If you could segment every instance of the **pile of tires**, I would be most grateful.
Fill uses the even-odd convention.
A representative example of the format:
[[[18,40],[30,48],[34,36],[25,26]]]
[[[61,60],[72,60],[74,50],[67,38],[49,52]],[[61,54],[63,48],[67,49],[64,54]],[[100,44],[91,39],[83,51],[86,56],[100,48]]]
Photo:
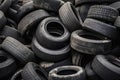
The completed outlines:
[[[119,37],[120,33],[120,1],[116,0],[32,0],[28,2],[20,0],[0,0],[0,80],[120,80],[120,39]]]

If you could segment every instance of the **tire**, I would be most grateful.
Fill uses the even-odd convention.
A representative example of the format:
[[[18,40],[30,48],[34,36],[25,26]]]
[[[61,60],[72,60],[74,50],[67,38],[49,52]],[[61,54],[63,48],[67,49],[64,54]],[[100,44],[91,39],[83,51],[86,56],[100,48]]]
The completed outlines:
[[[67,2],[65,3],[64,4],[59,10],[59,14],[60,18],[65,26],[68,30],[68,31],[72,32],[76,30],[81,29],[82,25],[81,27],[82,21],[79,16],[79,14],[75,9],[75,7],[69,2]]]
[[[113,63],[112,64],[112,60],[111,62],[112,58],[110,58],[107,56],[101,55],[97,55],[94,59],[92,63],[92,67],[94,71],[95,71],[98,76],[99,76],[104,80],[118,80],[120,77],[120,70],[119,66],[118,66]]]
[[[40,66],[44,68],[48,73],[53,69],[60,66],[68,66],[72,65],[72,63],[71,58],[67,58],[69,59],[66,59],[62,61],[54,63],[52,61],[51,63],[47,62],[42,62],[41,61]]]
[[[109,5],[109,6],[114,8],[119,11],[120,10],[120,6],[118,5],[120,5],[120,1],[116,1],[118,2],[115,2]]]
[[[21,74],[22,70],[17,71],[13,76],[12,76],[10,80],[22,80],[22,78]]]
[[[32,45],[32,49],[38,58],[43,59],[41,60],[52,62],[56,62],[66,59],[68,57],[69,57],[70,52],[70,48],[69,45],[61,49],[55,50],[48,49],[40,45],[36,39],[37,38],[33,38]]]
[[[101,79],[93,70],[91,66],[91,63],[88,63],[85,68],[86,74],[87,75],[87,79],[92,80],[101,80]]]
[[[41,45],[46,48],[54,50],[60,49],[66,46],[67,45],[69,45],[69,41],[70,33],[68,31],[59,19],[60,18],[54,17],[49,17],[47,18],[42,21],[41,22],[38,27],[37,31],[36,32],[36,38],[40,45]],[[52,44],[52,48],[51,46]]]
[[[12,0],[12,5],[16,4],[19,0]]]
[[[119,0],[75,0],[75,5],[78,6],[85,4],[91,4],[89,3],[99,4],[108,3],[112,3],[117,1]]]
[[[15,23],[19,23],[22,18],[29,13],[35,10],[34,6],[33,5],[33,1],[31,1],[21,6],[18,10],[14,20],[17,22]]]
[[[111,47],[112,45],[111,40],[105,39],[105,37],[97,34],[81,30],[76,30],[78,31],[73,32],[71,36],[71,43],[70,44],[72,48],[73,49],[79,52],[86,54],[94,55],[99,54],[104,54],[113,48]]]
[[[81,18],[83,23],[84,21],[87,17],[87,16],[89,9],[93,4],[85,4],[77,7],[75,8],[78,9],[79,15]]]
[[[50,1],[46,0],[33,0],[34,4],[35,7],[38,8],[43,9],[49,11],[58,12],[60,7],[65,3],[61,0],[48,0]]]
[[[2,79],[2,80],[9,77],[10,76],[15,72],[17,67],[16,64],[15,60],[4,51],[1,50],[0,53],[0,79]]]
[[[3,42],[1,45],[2,49],[6,50],[8,52],[23,64],[25,64],[31,61],[34,61],[35,57],[34,58],[34,53],[24,45],[15,39],[11,37],[7,37]]]
[[[50,16],[46,11],[42,10],[38,10],[34,11],[25,16],[19,23],[18,26],[18,30],[21,34],[22,36],[27,35],[27,34],[31,28],[34,28],[38,26],[36,25],[40,23],[39,22],[45,18]],[[34,31],[33,30],[33,32],[34,32]]]
[[[85,68],[86,65],[91,61],[92,61],[94,56],[83,54],[85,53],[81,53],[74,50],[71,51],[72,55],[72,59],[73,65],[77,66],[81,66],[81,67]]]
[[[75,66],[60,66],[62,67],[58,67],[54,69],[49,72],[49,80],[85,80],[85,72],[81,67]]]
[[[116,19],[119,15],[119,13],[116,9],[109,6],[101,5],[93,5],[95,6],[91,6],[88,12],[87,18],[91,18],[96,19],[101,21],[110,23],[114,23]],[[109,14],[109,15],[108,16],[108,14]]]
[[[28,62],[30,63],[27,63],[22,72],[23,73],[21,73],[24,80],[49,80],[47,79],[48,77],[47,72],[42,68],[38,65],[32,62]]]
[[[17,10],[13,9],[14,8],[9,8],[8,10],[9,14],[8,12],[7,17],[13,20],[14,20],[16,13],[17,15]]]
[[[5,26],[1,32],[0,36],[1,35],[6,37],[10,37],[9,36],[18,40],[20,40],[20,35],[18,31],[16,29],[9,26]]]
[[[0,6],[0,10],[4,12],[5,13],[6,13],[8,9],[11,5],[12,4],[12,0],[3,0],[3,1]]]
[[[120,28],[120,17],[119,15],[115,21],[114,26],[116,26],[119,30]]]
[[[3,12],[1,10],[0,12],[0,29],[2,29],[5,25],[7,21],[7,20]]]
[[[88,30],[102,35],[110,39],[115,41],[116,39],[117,41],[118,36],[118,32],[116,27],[105,23],[94,19],[87,18],[84,22],[83,25],[84,27],[83,28]]]
[[[9,18],[7,18],[7,23],[5,24],[13,28],[17,29],[17,23],[13,20]]]

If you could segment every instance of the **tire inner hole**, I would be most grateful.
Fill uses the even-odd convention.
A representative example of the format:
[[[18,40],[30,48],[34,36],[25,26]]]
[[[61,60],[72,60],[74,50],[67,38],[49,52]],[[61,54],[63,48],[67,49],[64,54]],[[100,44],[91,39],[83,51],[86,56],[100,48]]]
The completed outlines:
[[[7,57],[3,56],[0,56],[0,63],[1,63],[7,60]]]
[[[59,75],[71,75],[77,73],[77,71],[73,70],[63,70],[56,73]]]
[[[81,37],[94,40],[102,40],[102,39],[94,35],[89,35],[85,34],[81,35],[83,34],[79,34]]]
[[[59,23],[55,22],[50,22],[52,23],[48,23],[47,26],[47,30],[49,34],[55,37],[59,37],[63,35],[64,34],[64,30],[63,26]]]

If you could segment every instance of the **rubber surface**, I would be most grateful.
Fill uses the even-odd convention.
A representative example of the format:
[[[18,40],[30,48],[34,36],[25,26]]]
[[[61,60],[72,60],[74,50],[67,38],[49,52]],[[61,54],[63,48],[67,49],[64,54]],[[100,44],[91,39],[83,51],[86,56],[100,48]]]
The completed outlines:
[[[59,18],[55,17],[49,17],[47,18],[42,21],[41,22],[38,27],[38,28],[36,32],[36,38],[40,45],[41,45],[46,48],[54,50],[60,49],[66,46],[67,45],[69,45],[69,40],[70,34],[63,24],[62,23]],[[52,48],[51,46],[52,44]]]
[[[48,76],[46,72],[43,68],[39,67],[40,66],[35,63],[31,62],[27,63],[22,72],[23,73],[21,73],[24,80],[49,80],[47,79],[48,77]]]
[[[43,9],[49,11],[58,12],[59,8],[64,4],[64,1],[60,0],[33,0],[34,4],[35,7],[41,9]]]
[[[70,55],[70,46],[69,45],[61,49],[55,50],[48,49],[40,45],[36,39],[37,38],[33,38],[32,45],[32,50],[35,52],[36,56],[45,61],[55,62],[63,60],[67,58],[68,57],[70,57],[67,55]]]
[[[8,53],[2,50],[0,50],[0,79],[2,80],[6,78],[7,78],[13,74],[14,74],[14,73],[16,70],[17,66],[15,60],[9,55],[8,54]]]
[[[15,74],[14,74],[10,80],[22,80],[22,78],[21,74],[22,70],[17,71]]]
[[[3,12],[1,10],[0,13],[0,29],[4,27],[7,21],[7,20]]]
[[[118,34],[118,32],[116,27],[105,23],[94,19],[87,18],[84,22],[83,25],[85,29],[95,32],[107,37],[108,38],[113,40],[117,40]]]
[[[82,67],[74,66],[60,66],[62,67],[58,67],[54,69],[49,72],[49,80],[84,80],[85,78],[85,73],[84,69],[80,68]]]
[[[109,6],[103,5],[93,5],[95,6],[91,6],[88,12],[88,13],[87,17],[90,18],[91,18],[103,21],[104,22],[114,23],[114,22],[119,15],[119,11],[118,13],[117,9],[113,8]],[[109,15],[108,16],[108,14],[109,14]]]
[[[104,54],[112,48],[111,46],[112,46],[111,40],[108,40],[104,38],[106,37],[96,34],[81,30],[76,30],[78,31],[73,32],[71,36],[71,43],[70,44],[73,49],[79,52],[86,54],[96,55],[97,54]]]
[[[23,64],[28,63],[26,62],[34,61],[35,57],[34,58],[34,53],[28,48],[20,42],[15,39],[11,37],[7,37],[3,42],[1,45],[2,49],[6,50],[8,52]]]
[[[118,66],[112,63],[108,57],[103,55],[97,55],[94,59],[92,63],[92,67],[94,71],[95,71],[98,76],[99,76],[104,80],[116,80],[120,78],[120,67],[119,69],[120,66]]]
[[[0,10],[4,12],[5,13],[11,5],[12,4],[12,0],[3,0],[3,1],[0,6]]]
[[[75,5],[78,6],[85,4],[93,3],[98,4],[108,3],[112,3],[117,1],[119,0],[75,0]]]
[[[28,33],[29,30],[34,27],[38,27],[37,26],[36,24],[40,24],[38,23],[45,18],[51,16],[44,10],[37,10],[35,11],[34,11],[30,13],[23,18],[22,19],[19,23],[18,26],[18,30],[21,34],[22,35],[26,35],[24,34]]]
[[[63,5],[62,6],[59,10],[59,14],[60,18],[67,29],[71,32],[75,31],[76,30],[81,29],[82,25],[81,27],[82,21],[79,16],[79,14],[75,9],[75,7],[69,2],[67,2]]]

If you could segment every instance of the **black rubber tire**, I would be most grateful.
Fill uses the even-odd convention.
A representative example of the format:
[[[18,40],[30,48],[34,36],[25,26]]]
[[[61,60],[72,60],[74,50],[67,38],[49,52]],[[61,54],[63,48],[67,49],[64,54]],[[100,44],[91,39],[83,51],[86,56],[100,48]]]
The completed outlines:
[[[36,38],[40,45],[41,45],[46,48],[54,50],[63,48],[64,47],[67,45],[69,45],[69,41],[70,33],[68,31],[59,19],[60,18],[54,17],[49,17],[45,19],[40,23],[36,32]],[[51,46],[52,44],[52,48]]]
[[[33,1],[31,1],[23,5],[19,8],[17,12],[14,20],[17,22],[15,23],[19,23],[19,21],[26,15],[31,12],[35,10],[34,6],[33,5]]]
[[[4,12],[5,13],[11,5],[12,4],[12,0],[3,0],[3,1],[0,6],[0,10]]]
[[[35,63],[31,62],[29,62],[29,64],[28,62],[21,73],[23,78],[23,80],[49,80],[47,79],[48,77],[47,72],[45,70]]]
[[[60,7],[65,3],[61,0],[33,0],[34,4],[35,7],[38,8],[43,9],[49,11],[58,12]]]
[[[75,0],[75,5],[78,6],[85,4],[88,4],[93,3],[98,4],[111,3],[118,1],[119,0]]]
[[[4,27],[7,21],[7,20],[3,12],[1,10],[0,13],[0,29]]]
[[[87,16],[89,9],[93,4],[86,4],[76,7],[77,11],[78,9],[79,15],[81,18],[83,22],[84,22],[84,21],[87,17]]]
[[[120,66],[118,66],[112,63],[108,57],[103,55],[97,55],[94,59],[92,63],[92,67],[94,71],[95,71],[98,76],[99,76],[104,80],[119,80],[120,78],[120,67],[119,69]]]
[[[76,30],[78,31],[73,32],[71,36],[71,43],[70,44],[73,49],[79,52],[86,54],[96,55],[97,54],[104,54],[108,51],[111,50],[112,46],[111,48],[112,45],[111,40],[105,39],[105,37],[97,34],[81,30]]]
[[[119,15],[115,21],[114,26],[116,26],[119,30],[120,28],[120,17]]]
[[[17,29],[17,23],[13,20],[9,18],[7,18],[7,22],[6,25],[7,25],[16,29]]]
[[[3,78],[7,78],[13,74],[15,73],[13,72],[15,72],[17,67],[16,64],[15,60],[4,51],[0,50],[0,79],[3,80],[5,79]]]
[[[86,76],[85,73],[84,69],[78,66],[60,66],[62,67],[58,67],[54,69],[49,72],[49,80],[85,80],[86,77],[84,76]]]
[[[14,20],[16,13],[17,15],[17,10],[13,9],[14,8],[9,8],[8,11],[7,17],[13,20]]]
[[[1,32],[0,35],[7,37],[9,37],[9,36],[14,38],[18,40],[20,40],[20,35],[18,31],[16,29],[6,25]]]
[[[80,66],[84,68],[85,68],[86,65],[91,61],[92,61],[94,56],[85,54],[83,53],[81,53],[72,49],[71,51],[72,55],[72,61],[73,65]]]
[[[120,10],[120,6],[118,5],[120,5],[120,1],[116,1],[118,2],[115,2],[109,5],[109,6],[114,8],[118,10]]]
[[[17,71],[13,76],[12,76],[10,80],[23,80],[21,74],[22,70]]]
[[[51,62],[55,62],[63,60],[67,58],[68,56],[69,58],[70,52],[70,46],[69,45],[61,49],[55,50],[48,49],[40,45],[36,39],[37,38],[33,38],[32,45],[32,49],[36,55],[38,57],[43,60]]]
[[[101,21],[110,23],[114,23],[114,22],[119,15],[119,14],[118,10],[112,7],[104,5],[93,5],[95,6],[91,6],[88,12],[87,18],[91,18],[96,19]],[[108,16],[108,14],[109,14],[109,15]]]
[[[54,63],[53,62],[49,63],[51,62],[42,62],[41,61],[40,66],[44,68],[48,73],[53,69],[60,66],[68,66],[72,65],[72,63],[71,58],[67,58],[69,59],[66,59],[62,61]]]
[[[101,80],[101,79],[93,70],[91,66],[91,63],[88,63],[85,68],[86,73],[87,77],[88,80]]]
[[[2,49],[3,49],[8,52],[23,64],[26,64],[27,62],[34,61],[35,57],[34,58],[34,53],[28,48],[20,42],[15,39],[11,37],[7,37],[3,42],[1,45]]]
[[[117,40],[118,36],[118,32],[116,27],[103,22],[93,19],[87,18],[84,22],[83,24],[84,28],[88,30],[93,32],[98,33],[112,40]]]
[[[72,55],[72,61],[73,65],[78,66],[79,62],[80,64],[84,56],[78,52],[72,49],[71,51]],[[80,65],[81,67],[81,64]]]
[[[112,49],[109,53],[109,54],[117,57],[120,56],[119,52],[120,54],[120,46],[118,45]]]
[[[37,27],[37,24],[39,24],[39,22],[45,18],[50,16],[46,11],[42,10],[38,10],[34,11],[30,13],[23,18],[22,19],[19,23],[18,26],[18,30],[21,34],[22,35],[26,35],[29,31],[32,27],[33,28]]]
[[[59,14],[60,18],[67,29],[71,32],[75,31],[76,30],[81,29],[82,25],[81,27],[82,21],[80,17],[79,18],[79,14],[75,9],[75,7],[71,4],[73,3],[67,2],[66,3],[65,2],[63,6],[62,4],[62,6],[59,10]]]

